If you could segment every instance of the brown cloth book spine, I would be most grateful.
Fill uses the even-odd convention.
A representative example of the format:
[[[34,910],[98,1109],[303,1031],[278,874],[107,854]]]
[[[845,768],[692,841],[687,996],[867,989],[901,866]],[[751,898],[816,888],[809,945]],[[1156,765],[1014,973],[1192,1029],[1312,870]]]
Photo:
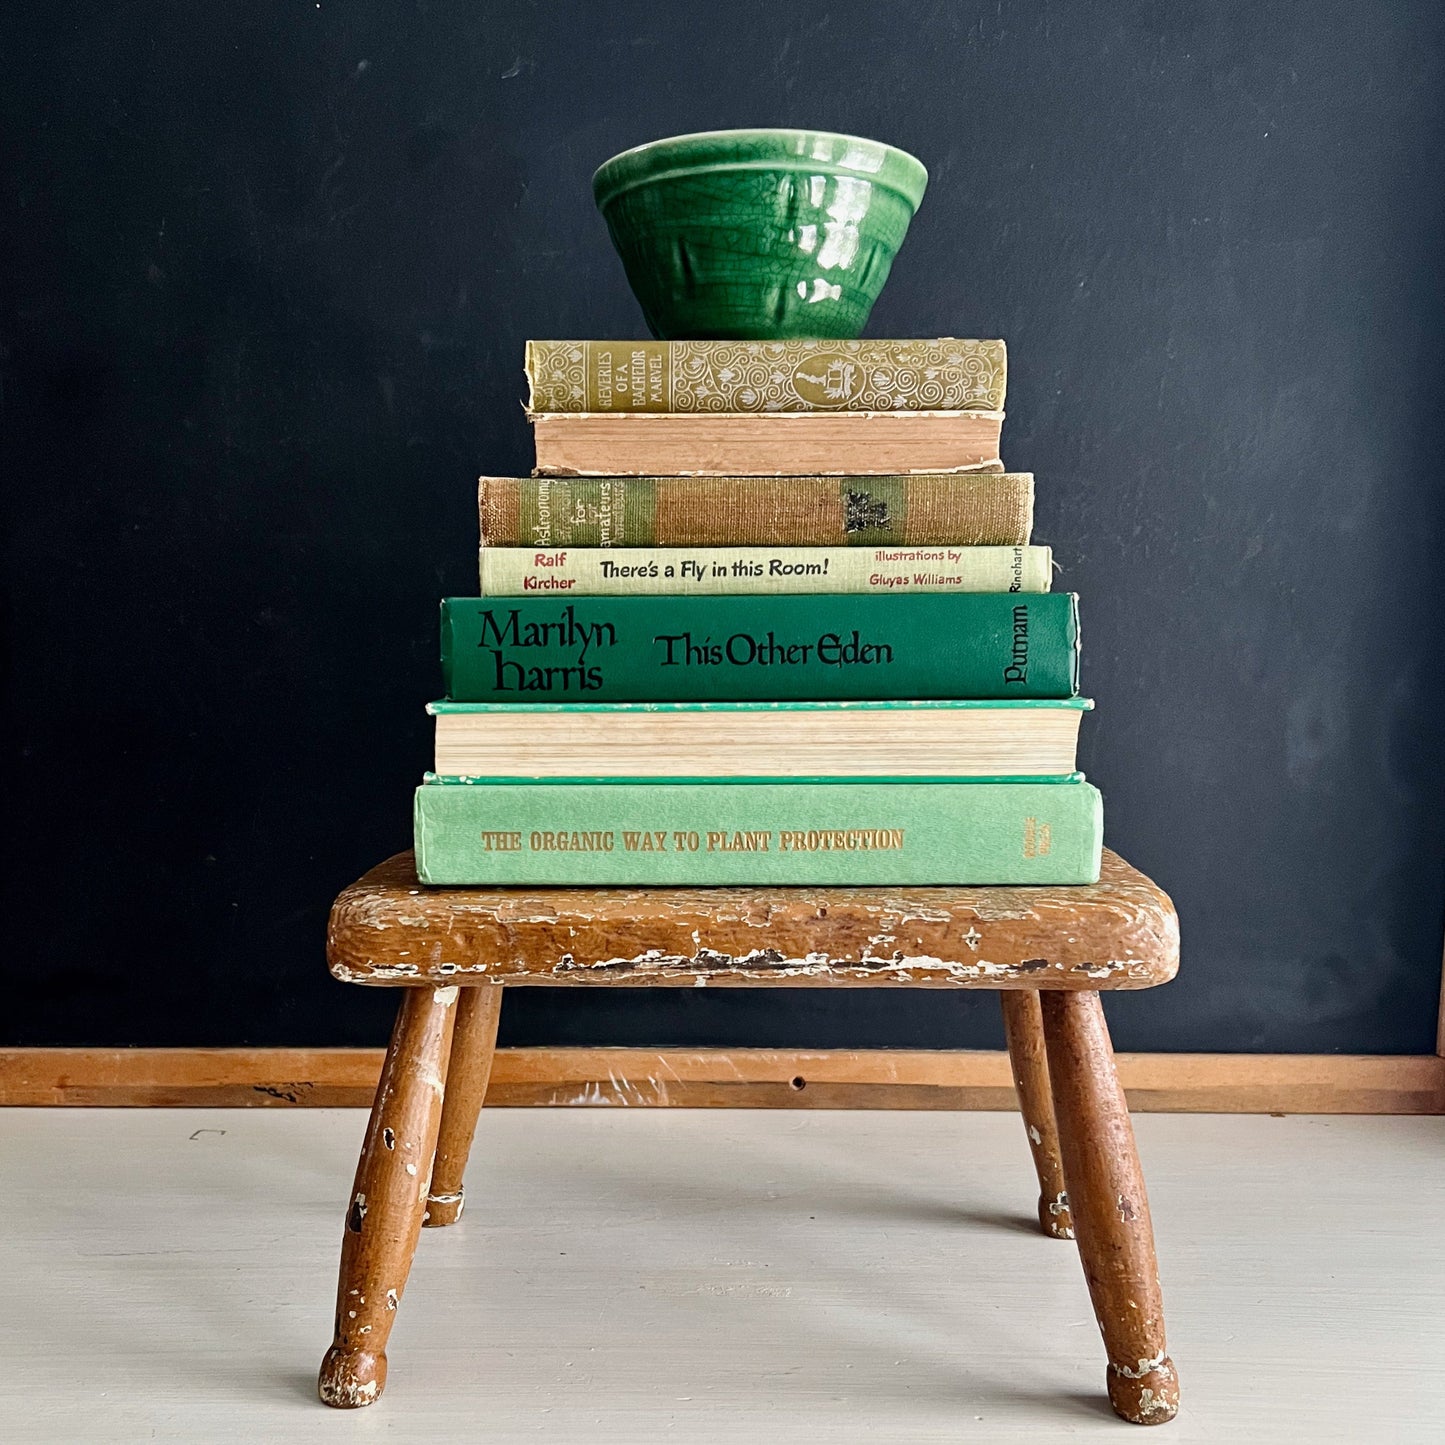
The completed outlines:
[[[879,475],[1002,470],[999,451],[1003,412],[997,411],[793,413],[699,413],[531,413],[538,473],[556,475]]]
[[[477,488],[482,545],[490,547],[811,546],[873,545],[940,546],[1003,546],[1028,544],[1031,535],[1034,487],[1029,472],[867,477],[482,477]]]

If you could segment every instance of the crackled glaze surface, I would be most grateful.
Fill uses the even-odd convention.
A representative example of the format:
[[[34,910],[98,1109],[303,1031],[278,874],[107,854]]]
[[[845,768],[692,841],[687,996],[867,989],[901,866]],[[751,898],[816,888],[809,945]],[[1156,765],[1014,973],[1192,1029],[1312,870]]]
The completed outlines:
[[[1098,885],[1033,887],[608,889],[427,887],[417,882],[411,853],[396,854],[342,893],[332,910],[328,942],[330,969],[342,981],[370,984],[456,983],[753,986],[775,982],[799,986],[915,986],[1092,990],[1145,988],[1170,980],[1178,966],[1178,925],[1171,901],[1152,881],[1106,849]]]
[[[604,164],[594,176],[594,193],[652,333],[663,339],[854,338],[865,324],[924,191],[927,177],[923,164],[900,150],[862,138],[795,130],[754,130],[705,133],[662,140],[623,153]]]

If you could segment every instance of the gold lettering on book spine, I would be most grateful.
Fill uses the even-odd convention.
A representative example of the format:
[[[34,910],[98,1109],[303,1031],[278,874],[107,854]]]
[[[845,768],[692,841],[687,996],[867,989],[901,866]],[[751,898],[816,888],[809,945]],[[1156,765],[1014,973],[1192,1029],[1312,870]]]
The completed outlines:
[[[1051,851],[1051,826],[1046,823],[1039,823],[1033,816],[1024,818],[1022,855],[1027,858],[1047,856]]]

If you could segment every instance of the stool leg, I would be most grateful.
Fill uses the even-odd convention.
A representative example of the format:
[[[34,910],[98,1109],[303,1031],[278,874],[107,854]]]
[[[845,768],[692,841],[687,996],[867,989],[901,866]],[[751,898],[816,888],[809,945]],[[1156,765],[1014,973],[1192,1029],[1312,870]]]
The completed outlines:
[[[386,1344],[414,1254],[430,1180],[452,1038],[458,988],[421,987],[404,989],[356,1174],[343,1236],[334,1341],[322,1364],[318,1384],[321,1401],[334,1407],[353,1408],[371,1404],[383,1393],[386,1376]]]
[[[464,1203],[464,1174],[480,1112],[483,1105],[494,1056],[502,994],[501,985],[464,986],[460,995],[430,1193],[423,1219],[424,1226],[436,1228],[452,1224],[460,1217]]]
[[[1096,992],[1045,991],[1041,1007],[1063,1164],[1077,1240],[1093,1305],[1108,1354],[1107,1392],[1116,1414],[1135,1424],[1157,1424],[1173,1418],[1178,1408],[1178,1379],[1167,1350],[1151,1218],[1126,1102],[1119,1084],[1100,998]]]
[[[1039,992],[1035,990],[1004,990],[999,993],[1008,1048],[1016,1091],[1040,1188],[1038,1211],[1040,1225],[1044,1233],[1058,1239],[1072,1239],[1074,1233],[1059,1151],[1059,1142],[1045,1048]]]

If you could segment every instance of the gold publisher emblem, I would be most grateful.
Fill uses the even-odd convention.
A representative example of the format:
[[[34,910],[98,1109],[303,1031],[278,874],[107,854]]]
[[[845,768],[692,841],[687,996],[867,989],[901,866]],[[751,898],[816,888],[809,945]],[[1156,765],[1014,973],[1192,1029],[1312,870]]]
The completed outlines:
[[[794,366],[791,385],[799,397],[810,405],[821,408],[845,406],[859,394],[865,382],[863,369],[855,359],[843,355],[822,353],[809,356]]]

